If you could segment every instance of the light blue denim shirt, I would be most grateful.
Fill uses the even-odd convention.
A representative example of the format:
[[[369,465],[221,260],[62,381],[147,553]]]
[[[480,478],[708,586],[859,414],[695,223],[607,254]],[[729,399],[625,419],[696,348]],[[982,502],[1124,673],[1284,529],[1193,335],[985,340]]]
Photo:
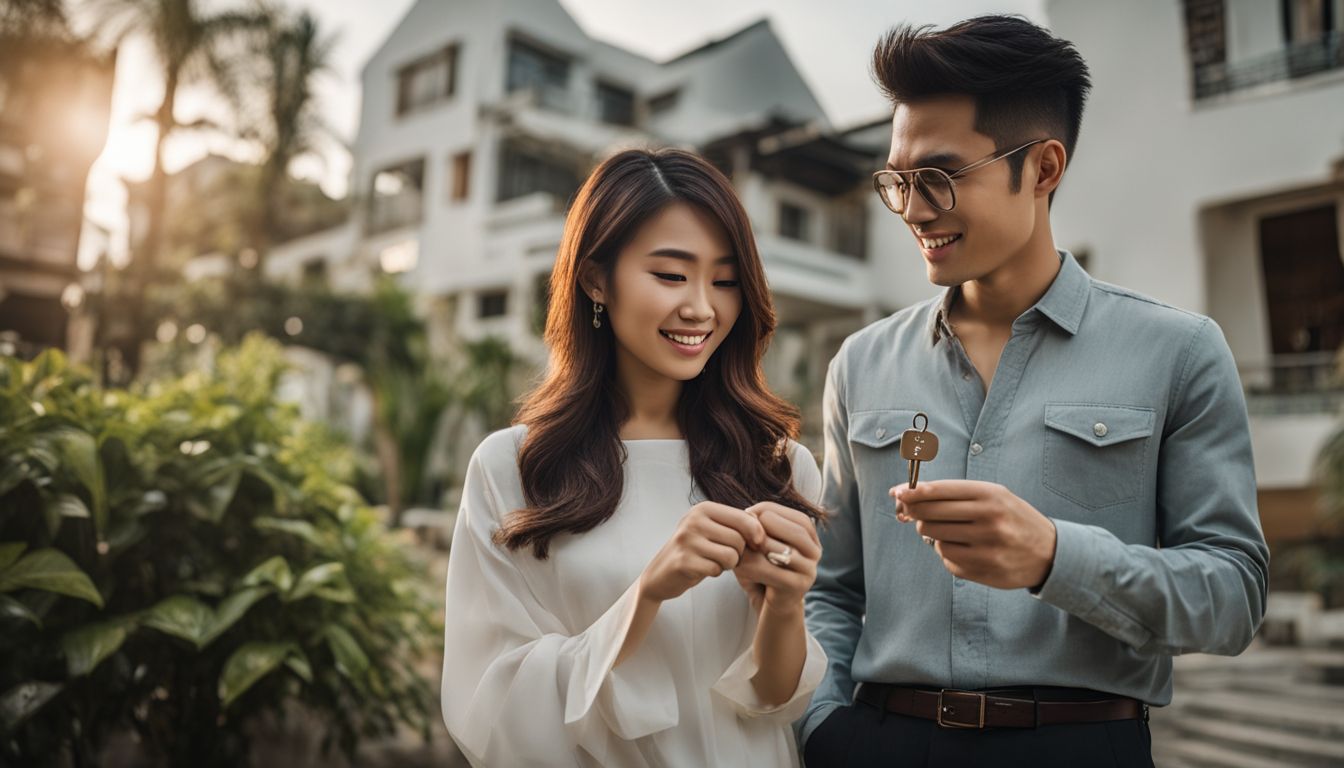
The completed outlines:
[[[1213,321],[1093,279],[1064,251],[1061,270],[1041,301],[1015,320],[988,393],[945,317],[959,290],[899,312],[850,335],[830,364],[824,394],[823,503],[833,517],[821,533],[823,553],[815,586],[806,598],[807,624],[830,658],[828,671],[799,727],[804,740],[837,705],[850,704],[857,681],[971,689],[1023,685],[1085,687],[1164,705],[1172,699],[1172,655],[1191,651],[1233,655],[1247,647],[1264,613],[1268,552],[1259,523],[1247,415],[1238,373],[1221,331]],[[911,525],[897,522],[888,488],[908,480],[908,465],[899,455],[900,437],[921,410],[941,443],[937,459],[922,465],[920,481],[956,478],[998,482],[1054,521],[1058,533],[1054,567],[1039,593],[992,588],[952,576]]]

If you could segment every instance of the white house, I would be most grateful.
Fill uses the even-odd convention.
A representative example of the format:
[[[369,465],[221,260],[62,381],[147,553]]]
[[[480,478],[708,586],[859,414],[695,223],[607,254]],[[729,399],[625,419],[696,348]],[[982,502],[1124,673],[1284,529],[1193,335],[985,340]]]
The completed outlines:
[[[363,69],[363,99],[350,188],[359,197],[347,225],[277,247],[266,263],[273,276],[324,275],[336,289],[360,290],[379,272],[399,273],[426,313],[439,342],[497,336],[538,364],[545,355],[539,336],[547,279],[559,245],[565,207],[581,181],[601,158],[624,146],[678,145],[698,149],[730,175],[754,224],[782,325],[767,362],[767,374],[778,391],[803,402],[817,402],[825,364],[846,334],[900,305],[883,292],[870,259],[869,232],[873,197],[869,177],[886,151],[882,143],[854,143],[832,132],[824,112],[766,20],[667,61],[655,62],[588,36],[555,0],[471,0],[449,3],[426,0],[416,3]]]

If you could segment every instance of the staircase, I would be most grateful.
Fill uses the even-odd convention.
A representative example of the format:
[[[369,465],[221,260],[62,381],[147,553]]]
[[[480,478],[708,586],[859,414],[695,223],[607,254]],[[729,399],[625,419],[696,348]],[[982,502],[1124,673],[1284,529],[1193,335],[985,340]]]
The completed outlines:
[[[1344,766],[1344,651],[1256,645],[1237,658],[1198,655],[1176,657],[1174,699],[1170,706],[1151,710],[1154,763],[1160,768],[1285,768],[1289,766]]]

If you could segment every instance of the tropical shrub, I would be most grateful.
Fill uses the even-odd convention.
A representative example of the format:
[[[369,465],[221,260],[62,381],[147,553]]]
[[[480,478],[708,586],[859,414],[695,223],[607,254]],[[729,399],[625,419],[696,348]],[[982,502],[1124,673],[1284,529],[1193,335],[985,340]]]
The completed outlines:
[[[336,745],[352,756],[361,739],[412,726],[427,738],[438,708],[432,688],[415,669],[440,647],[435,594],[422,582],[423,567],[349,484],[354,471],[350,449],[322,426],[306,423],[273,395],[284,366],[278,344],[256,335],[217,357],[214,369],[127,390],[103,390],[55,351],[28,362],[0,357],[0,763],[35,764],[66,754],[75,765],[90,764],[111,733],[132,730],[152,760],[207,766],[246,763],[251,723],[301,707],[324,723],[324,749]]]

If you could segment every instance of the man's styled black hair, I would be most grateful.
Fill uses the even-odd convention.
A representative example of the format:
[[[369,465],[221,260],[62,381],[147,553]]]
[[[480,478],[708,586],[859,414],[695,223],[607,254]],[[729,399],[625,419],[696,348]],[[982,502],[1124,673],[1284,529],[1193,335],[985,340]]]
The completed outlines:
[[[1019,16],[987,15],[962,21],[943,30],[901,24],[885,34],[874,49],[872,64],[874,79],[893,105],[941,95],[969,95],[976,101],[975,130],[994,139],[997,151],[1004,151],[1037,138],[1059,139],[1071,161],[1078,136],[1085,100],[1091,86],[1087,64],[1072,44]],[[1025,152],[1008,157],[1012,172],[1014,192],[1019,188]]]

